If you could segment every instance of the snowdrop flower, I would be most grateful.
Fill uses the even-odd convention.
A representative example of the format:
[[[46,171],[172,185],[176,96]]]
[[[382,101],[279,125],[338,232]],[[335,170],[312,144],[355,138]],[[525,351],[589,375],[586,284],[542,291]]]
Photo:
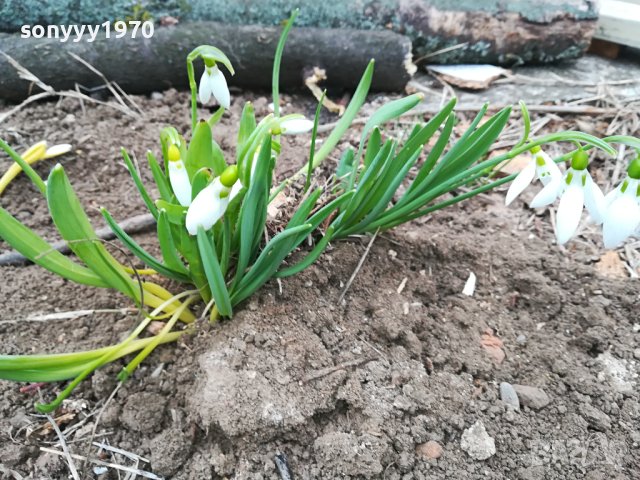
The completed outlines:
[[[539,146],[531,148],[532,157],[528,164],[516,177],[513,181],[507,193],[504,204],[508,205],[531,184],[535,176],[545,187],[552,183],[556,185],[556,190],[562,178],[562,174],[556,163],[552,160],[550,156],[541,150]]]
[[[168,148],[168,160],[169,180],[173,191],[180,205],[188,207],[191,203],[192,198],[192,190],[189,178],[188,173],[182,160],[181,159],[180,150],[175,144],[171,144]]]
[[[627,171],[627,177],[613,190],[605,196],[605,210],[603,226],[603,240],[606,249],[614,248],[619,245],[638,229],[640,225],[640,156],[630,163],[630,165]]]
[[[286,119],[280,122],[280,128],[283,134],[292,135],[306,133],[312,130],[314,125],[314,122],[305,118],[292,118],[290,119]]]
[[[210,100],[212,96],[217,100],[220,105],[226,109],[230,108],[230,94],[224,74],[219,69],[215,63],[209,65],[205,59],[205,70],[201,78],[199,85],[198,93],[201,104],[207,104]]]
[[[573,236],[579,224],[583,208],[586,207],[593,221],[597,224],[603,223],[605,204],[604,195],[587,170],[588,162],[588,156],[585,151],[579,150],[573,156],[570,167],[561,182],[556,186],[555,182],[551,182],[538,195],[546,194],[536,202],[536,197],[530,206],[534,208],[541,207],[550,204],[560,195],[560,200],[556,217],[556,236],[558,244],[563,245]],[[547,192],[543,191],[548,188]]]
[[[189,234],[196,235],[199,227],[209,230],[224,214],[230,201],[230,195],[231,187],[237,182],[237,167],[233,165],[226,168],[224,172],[206,187],[200,191],[191,204],[187,212],[186,219],[186,227]]]

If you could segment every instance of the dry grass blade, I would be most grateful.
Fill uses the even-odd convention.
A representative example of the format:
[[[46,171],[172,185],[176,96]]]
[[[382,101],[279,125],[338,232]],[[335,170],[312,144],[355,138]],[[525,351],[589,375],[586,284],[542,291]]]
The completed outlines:
[[[80,480],[78,472],[68,447],[64,436],[61,431],[56,422],[50,415],[46,414],[45,416],[55,431],[60,443],[62,450],[62,454],[65,458],[67,462],[70,472],[74,480]]]
[[[54,89],[50,86],[41,81],[38,77],[10,56],[4,52],[5,51],[0,50],[0,54],[2,54],[17,72],[19,77],[29,82],[34,83],[39,87],[46,92],[54,92]]]
[[[102,466],[122,471],[153,480],[163,480],[162,477],[156,475],[151,472],[109,462],[105,462],[95,458],[89,458],[81,455],[73,454],[69,455],[74,459],[89,462],[99,466]],[[51,453],[56,455],[65,456],[64,452],[52,448],[40,447],[40,450],[47,453]]]
[[[117,101],[125,108],[129,108],[125,100],[132,106],[142,115],[144,114],[141,108],[115,83],[108,80],[106,76],[92,65],[73,52],[68,52],[70,56],[93,72],[103,80],[104,84],[112,94]]]
[[[0,115],[0,123],[1,123],[28,105],[42,99],[54,97],[60,97],[73,98],[83,102],[92,103],[107,106],[115,109],[127,115],[138,118],[140,114],[130,108],[127,104],[123,102],[121,96],[117,95],[118,103],[108,102],[95,99],[76,90],[69,90],[57,91],[48,85],[10,56],[1,50],[0,52],[15,69],[20,77],[30,82],[35,84],[44,91],[30,96],[21,103]],[[106,86],[111,89],[112,87]]]
[[[135,461],[139,462],[150,463],[150,461],[144,457],[140,456],[136,454],[119,448],[108,445],[103,442],[92,442],[93,445],[101,449],[121,455]]]
[[[378,229],[371,238],[367,246],[365,251],[361,257],[354,271],[348,281],[346,285],[339,298],[339,304],[343,300],[346,294],[357,275],[364,263],[379,232]]]

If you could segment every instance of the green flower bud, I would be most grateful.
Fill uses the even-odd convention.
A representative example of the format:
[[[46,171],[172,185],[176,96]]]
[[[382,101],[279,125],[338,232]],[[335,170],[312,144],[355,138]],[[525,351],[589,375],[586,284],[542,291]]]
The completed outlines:
[[[220,176],[220,181],[225,187],[230,188],[234,185],[237,180],[238,176],[238,170],[236,165],[231,165],[224,170]]]
[[[630,164],[627,170],[628,176],[633,179],[640,179],[640,156],[639,156],[633,160]]]
[[[575,170],[585,170],[587,167],[589,162],[588,155],[584,150],[578,150],[573,154],[571,162],[571,167]]]
[[[179,148],[174,144],[171,144],[168,148],[167,156],[169,161],[174,162],[180,160],[180,156],[181,157]]]

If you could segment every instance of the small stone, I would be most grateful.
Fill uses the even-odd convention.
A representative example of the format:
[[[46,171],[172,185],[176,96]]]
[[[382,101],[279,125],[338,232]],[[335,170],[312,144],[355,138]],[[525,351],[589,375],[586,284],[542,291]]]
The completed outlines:
[[[151,452],[150,460],[155,472],[164,476],[171,476],[181,469],[184,463],[187,459],[191,451],[191,440],[189,436],[176,427],[172,427],[150,440],[149,444],[149,448]]]
[[[551,370],[558,375],[562,377],[564,377],[569,373],[570,369],[568,364],[564,361],[560,359],[557,359],[552,363]]]
[[[539,388],[530,386],[514,384],[513,386],[519,398],[521,404],[535,410],[539,410],[547,406],[551,401],[545,391]]]
[[[61,123],[66,126],[68,126],[76,122],[76,119],[74,115],[70,113],[71,114],[67,114],[63,119]]]
[[[521,334],[517,336],[516,341],[519,345],[523,346],[526,345],[527,341],[527,337],[523,334]]]
[[[495,440],[491,437],[488,434],[483,423],[479,419],[473,426],[463,432],[461,440],[461,448],[470,455],[469,456],[475,460],[485,460],[496,454]]]
[[[416,447],[416,453],[430,459],[437,459],[441,457],[443,452],[442,446],[436,441],[430,440],[425,443],[421,444]]]
[[[7,467],[11,467],[23,464],[24,459],[30,454],[29,449],[20,444],[14,443],[9,443],[6,445],[4,445],[2,451],[0,451],[0,462]]]
[[[514,388],[511,384],[503,381],[500,385],[500,392],[501,400],[507,405],[516,410],[520,410],[520,404],[518,396]]]
[[[610,429],[611,425],[611,421],[608,415],[604,413],[596,408],[588,404],[584,404],[580,407],[580,411],[583,417],[588,423],[591,427],[597,430],[604,432]]]
[[[129,395],[122,411],[122,422],[128,429],[138,432],[149,433],[160,430],[164,415],[164,411],[166,407],[166,398],[159,394],[148,392],[140,392]]]
[[[150,96],[152,100],[162,100],[164,97],[163,93],[159,92],[152,92]]]
[[[634,358],[640,360],[640,348],[636,348],[633,354]]]

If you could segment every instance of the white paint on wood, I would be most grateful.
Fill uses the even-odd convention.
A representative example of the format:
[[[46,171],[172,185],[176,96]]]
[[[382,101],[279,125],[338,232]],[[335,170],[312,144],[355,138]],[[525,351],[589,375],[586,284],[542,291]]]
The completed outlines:
[[[595,37],[601,39],[637,48],[640,48],[640,0],[600,0],[600,6],[599,19]]]

